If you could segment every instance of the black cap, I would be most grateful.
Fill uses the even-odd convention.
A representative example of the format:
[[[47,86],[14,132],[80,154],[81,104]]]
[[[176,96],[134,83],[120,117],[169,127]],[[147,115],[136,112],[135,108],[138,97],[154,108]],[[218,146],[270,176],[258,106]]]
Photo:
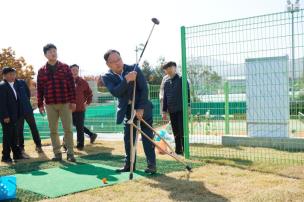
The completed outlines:
[[[3,67],[2,70],[2,74],[4,75],[11,72],[16,72],[16,69],[9,67]]]

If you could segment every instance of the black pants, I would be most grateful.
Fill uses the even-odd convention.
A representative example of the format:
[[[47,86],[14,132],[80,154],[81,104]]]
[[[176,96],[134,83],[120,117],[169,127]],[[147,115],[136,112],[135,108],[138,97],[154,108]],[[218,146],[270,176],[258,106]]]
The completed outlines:
[[[21,150],[24,150],[24,121],[26,121],[29,126],[31,131],[32,137],[36,146],[39,147],[41,147],[41,141],[34,116],[35,115],[30,113],[23,116],[18,119],[18,133],[17,131],[18,136],[17,140],[17,144]]]
[[[172,128],[175,139],[176,149],[175,147],[175,152],[178,154],[183,154],[184,150],[184,141],[183,124],[183,115],[182,111],[177,112],[171,113],[170,112],[170,116],[171,124]]]
[[[82,147],[84,146],[84,133],[89,135],[90,137],[95,134],[89,130],[89,129],[84,126],[85,114],[85,112],[73,112],[72,117],[73,115],[73,124],[76,128],[77,134],[77,146]]]
[[[13,153],[13,157],[17,158],[20,154],[20,151],[17,145],[17,123],[11,123],[5,124],[7,123],[1,123],[3,132],[3,144],[2,159],[6,159],[10,158],[10,154],[11,150]]]
[[[131,159],[130,152],[130,125],[126,122],[130,119],[131,113],[131,105],[129,105],[127,111],[126,118],[124,121],[124,142],[125,150],[126,154],[125,163],[126,166],[130,166],[130,157]],[[142,135],[142,142],[145,154],[147,159],[147,163],[148,167],[156,167],[155,147],[146,137]],[[144,112],[144,119],[151,127],[153,123],[152,112],[152,108]],[[148,135],[152,140],[154,137],[153,131],[144,124],[142,122],[140,125],[142,131]],[[137,129],[133,128],[133,140],[135,143],[136,134],[136,130]],[[135,118],[133,123],[137,124],[137,119]],[[135,161],[133,162],[136,162],[136,158],[135,156]]]

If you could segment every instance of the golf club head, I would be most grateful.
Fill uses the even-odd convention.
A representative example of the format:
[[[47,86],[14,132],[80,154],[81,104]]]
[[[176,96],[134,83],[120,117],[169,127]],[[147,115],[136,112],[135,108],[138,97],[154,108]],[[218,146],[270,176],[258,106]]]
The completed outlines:
[[[152,18],[152,22],[157,25],[159,25],[160,21],[156,18]]]

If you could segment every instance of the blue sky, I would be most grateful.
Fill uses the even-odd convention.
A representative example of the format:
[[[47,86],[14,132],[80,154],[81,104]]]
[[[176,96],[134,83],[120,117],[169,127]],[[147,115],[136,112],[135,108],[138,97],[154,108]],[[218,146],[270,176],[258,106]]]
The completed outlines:
[[[108,1],[92,0],[11,0],[9,1],[0,1],[1,28],[0,35],[0,48],[12,47],[16,52],[18,56],[24,56],[28,63],[34,66],[35,71],[46,62],[42,50],[43,45],[50,42],[54,43],[58,48],[59,60],[69,64],[76,63],[80,65],[83,75],[98,75],[108,70],[103,59],[103,55],[106,50],[113,48],[120,51],[125,63],[135,63],[135,46],[145,42],[152,26],[151,17],[157,17],[161,23],[155,29],[143,58],[148,60],[153,66],[159,57],[163,56],[168,60],[174,60],[180,63],[180,29],[181,25],[188,26],[197,25],[278,12],[286,11],[286,1],[282,0],[178,0],[114,0]]]

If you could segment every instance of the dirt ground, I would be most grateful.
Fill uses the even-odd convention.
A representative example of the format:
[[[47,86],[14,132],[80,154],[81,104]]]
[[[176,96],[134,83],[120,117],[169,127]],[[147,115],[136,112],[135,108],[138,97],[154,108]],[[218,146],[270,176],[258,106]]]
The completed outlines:
[[[57,198],[44,200],[42,201],[78,201],[82,202],[87,201],[132,201],[136,202],[143,201],[147,202],[152,201],[244,201],[304,201],[304,166],[276,166],[264,164],[259,164],[240,167],[227,163],[218,163],[215,161],[204,166],[194,169],[193,173],[188,177],[184,171],[180,172],[175,172],[155,177],[136,180],[107,187],[99,188]],[[100,141],[92,145],[87,143],[85,151],[76,152],[76,156],[83,155],[93,154],[102,152],[122,155],[124,151],[122,142],[105,142]],[[26,151],[31,157],[31,159],[18,162],[19,163],[29,163],[33,161],[52,159],[52,149],[49,140],[44,140],[43,143],[44,154],[39,156],[34,150],[34,146],[31,140],[26,142]],[[170,159],[168,156],[158,155],[158,158],[165,159]],[[141,144],[138,150],[139,155],[143,155]],[[1,162],[0,166],[7,166]]]

